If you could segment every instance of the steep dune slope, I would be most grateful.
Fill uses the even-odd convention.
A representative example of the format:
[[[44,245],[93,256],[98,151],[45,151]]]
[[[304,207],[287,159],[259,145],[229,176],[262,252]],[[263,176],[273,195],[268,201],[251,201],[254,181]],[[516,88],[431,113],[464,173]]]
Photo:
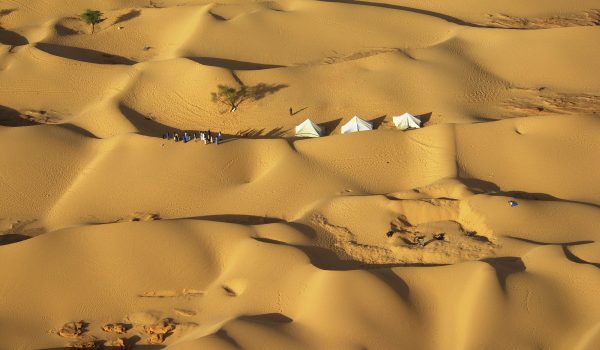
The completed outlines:
[[[515,119],[487,125],[478,124],[457,128],[458,152],[459,165],[461,169],[461,176],[487,181],[505,191],[521,191],[533,193],[540,193],[568,200],[587,202],[596,205],[600,204],[600,194],[593,183],[599,172],[594,163],[587,161],[599,157],[600,145],[596,136],[600,125],[596,117],[578,118],[562,116],[559,117]],[[560,163],[550,166],[557,159],[563,159]]]

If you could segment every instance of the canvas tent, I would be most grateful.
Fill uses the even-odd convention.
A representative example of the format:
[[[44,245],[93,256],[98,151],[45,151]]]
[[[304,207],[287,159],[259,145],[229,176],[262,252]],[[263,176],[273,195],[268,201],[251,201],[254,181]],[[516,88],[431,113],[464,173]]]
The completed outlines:
[[[396,127],[402,130],[410,129],[415,128],[420,128],[421,122],[421,120],[415,117],[409,113],[405,113],[400,116],[394,116],[393,118],[393,122]]]
[[[352,119],[341,127],[341,133],[344,134],[361,131],[366,131],[373,130],[373,124],[362,119],[355,115]]]
[[[322,134],[323,129],[309,119],[306,119],[306,120],[297,126],[295,128],[295,135],[298,137],[320,137]]]

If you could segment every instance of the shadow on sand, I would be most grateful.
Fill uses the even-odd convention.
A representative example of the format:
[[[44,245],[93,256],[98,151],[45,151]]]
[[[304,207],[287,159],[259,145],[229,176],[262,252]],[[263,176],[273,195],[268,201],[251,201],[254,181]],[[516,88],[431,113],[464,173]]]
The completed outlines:
[[[0,43],[11,47],[9,52],[12,52],[12,49],[17,46],[21,46],[29,44],[29,42],[27,38],[15,32],[0,27]]]
[[[370,120],[368,121],[373,124],[373,129],[378,129],[382,124],[385,121],[386,115],[382,115],[382,116],[377,117]]]
[[[30,119],[25,116],[18,111],[8,107],[0,105],[0,125],[10,127],[20,127],[27,126],[40,125],[40,123]]]
[[[218,67],[225,68],[231,70],[261,70],[268,69],[286,67],[281,65],[265,64],[234,60],[221,58],[211,57],[187,57],[191,60],[202,65]]]
[[[289,87],[285,84],[270,84],[260,83],[253,86],[248,86],[247,92],[242,101],[247,100],[257,101],[262,99],[267,96],[275,93],[282,89]]]
[[[590,244],[595,243],[595,241],[588,240],[567,242],[559,242],[555,243],[549,242],[544,242],[508,235],[507,238],[516,240],[532,244],[544,246],[553,245],[561,247],[566,258],[572,262],[582,264],[588,264],[600,268],[600,263],[589,262],[580,258],[574,254],[570,251],[569,247]]]
[[[429,122],[430,119],[432,115],[432,112],[430,112],[423,114],[414,116],[420,120],[421,120],[421,127],[425,126],[426,123]]]
[[[309,107],[302,107],[302,108],[295,110],[292,109],[292,111],[291,115],[294,116],[302,112],[308,108]]]
[[[277,223],[287,223],[287,221],[278,218],[258,216],[251,215],[237,214],[226,214],[222,215],[211,215],[201,216],[189,218],[189,219],[211,221],[239,224],[246,225],[257,225]]]
[[[34,46],[43,51],[56,56],[88,63],[103,64],[109,64],[132,65],[136,64],[137,62],[124,57],[93,50],[67,46],[45,43],[39,43]]]
[[[82,34],[80,32],[71,28],[69,28],[61,24],[56,24],[54,27],[54,28],[56,32],[59,36],[66,36]]]
[[[192,132],[199,130],[181,129],[169,126],[161,123],[148,116],[144,115],[130,107],[124,104],[120,104],[119,109],[120,111],[138,131],[138,133],[145,136],[162,138],[165,133],[168,132],[172,133],[176,132],[182,135],[185,131]],[[289,131],[280,127],[268,131],[264,129],[248,129],[240,131],[236,134],[222,134],[223,140],[219,143],[222,144],[234,141],[238,139],[271,139],[284,137]],[[212,129],[213,133],[219,131]]]
[[[117,17],[113,23],[113,25],[125,22],[140,16],[141,15],[141,11],[137,9],[132,9],[132,10],[124,14]]]
[[[352,5],[375,7],[398,10],[420,14],[430,16],[447,21],[448,22],[464,26],[472,27],[477,28],[495,28],[491,26],[485,26],[464,21],[458,18],[433,11],[427,10],[411,7],[391,4],[357,0],[317,0],[323,2],[340,3]]]
[[[22,234],[8,233],[10,234],[0,234],[0,246],[5,245],[16,243],[26,240],[31,238],[32,237]]]
[[[330,135],[334,132],[341,122],[343,118],[339,118],[323,123],[319,124],[323,129],[323,135]]]
[[[24,115],[18,111],[5,106],[0,105],[0,126],[13,127],[22,127],[43,125],[47,127],[61,128],[69,130],[83,136],[97,139],[96,135],[87,130],[73,124],[69,123],[54,124],[38,122],[29,116]]]
[[[267,314],[252,315],[240,316],[239,319],[242,320],[259,323],[274,324],[285,324],[293,322],[294,320],[285,315],[280,313],[269,313]]]
[[[143,339],[139,336],[135,335],[128,338],[122,338],[124,342],[125,347],[115,346],[104,346],[106,340],[98,340],[94,341],[95,347],[89,348],[86,347],[85,349],[91,349],[114,350],[132,349],[149,350],[156,350],[163,349],[167,346],[157,345],[153,345],[137,344]],[[63,350],[84,349],[81,347],[72,346],[70,347],[63,347],[53,348],[39,349],[42,350]],[[74,338],[73,341],[77,341]]]
[[[476,193],[494,196],[511,197],[517,199],[544,201],[551,201],[558,202],[579,204],[592,206],[600,209],[600,205],[593,203],[563,199],[544,193],[536,193],[521,191],[502,191],[499,186],[491,182],[478,179],[468,178],[458,178],[458,180],[468,187],[471,190]]]
[[[248,129],[240,131],[236,134],[230,137],[237,138],[261,139],[282,138],[290,131],[282,128],[283,127],[280,127],[267,131],[264,129]]]
[[[523,272],[527,269],[525,265],[520,257],[496,257],[492,258],[487,258],[480,260],[490,265],[495,270],[497,277],[499,283],[503,292],[506,293],[506,281],[509,275]]]
[[[162,137],[163,134],[167,132],[177,132],[183,134],[184,130],[183,130],[168,126],[159,122],[158,122],[150,117],[144,115],[124,104],[120,103],[118,107],[120,111],[138,131],[141,135],[153,137]]]

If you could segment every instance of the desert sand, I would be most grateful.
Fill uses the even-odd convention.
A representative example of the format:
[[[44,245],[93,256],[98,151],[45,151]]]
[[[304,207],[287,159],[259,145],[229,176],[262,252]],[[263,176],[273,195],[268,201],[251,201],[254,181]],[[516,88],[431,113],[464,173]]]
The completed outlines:
[[[600,1],[286,0],[271,1],[121,0],[0,0],[0,349],[249,349],[550,349],[593,350],[600,348]],[[210,99],[218,84],[254,86],[253,94],[234,111]],[[221,145],[164,140],[165,131],[210,130],[226,135]],[[309,118],[326,129],[324,138],[295,139],[294,126]],[[374,123],[376,130],[340,136],[340,127],[355,114]],[[408,111],[422,119],[424,128],[406,131],[395,130],[391,117]],[[101,11],[104,19],[92,29],[78,17],[87,8]]]

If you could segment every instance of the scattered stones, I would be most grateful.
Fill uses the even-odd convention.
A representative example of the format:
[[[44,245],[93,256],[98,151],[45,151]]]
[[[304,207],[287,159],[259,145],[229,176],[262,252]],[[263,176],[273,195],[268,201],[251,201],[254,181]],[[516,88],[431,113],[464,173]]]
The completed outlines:
[[[503,14],[488,14],[487,17],[488,22],[487,25],[498,28],[523,29],[535,29],[556,28],[582,26],[596,26],[600,24],[600,10],[589,10],[575,13],[545,17],[534,17],[530,18],[514,16]]]
[[[438,233],[433,235],[433,239],[438,240],[444,241],[445,239],[445,233]]]
[[[174,297],[178,296],[179,292],[172,290],[165,290],[163,291],[151,291],[145,292],[139,295],[140,297],[157,298],[163,298]]]
[[[600,96],[596,95],[579,93],[566,93],[553,91],[546,89],[511,88],[511,97],[501,103],[507,112],[506,116],[524,116],[550,114],[590,114],[598,110],[600,103]]]
[[[58,124],[62,119],[59,113],[54,111],[38,110],[27,110],[22,113],[29,121],[41,124]]]
[[[187,296],[192,296],[201,295],[205,294],[205,291],[194,289],[190,289],[184,288],[182,291],[182,295]]]
[[[168,290],[148,291],[143,293],[139,295],[140,297],[151,298],[169,298],[187,296],[199,296],[205,294],[205,291],[194,289],[185,288],[180,291],[174,290]]]
[[[175,314],[185,317],[191,317],[196,315],[196,312],[191,310],[179,309],[175,308],[177,309],[174,309]]]
[[[71,347],[77,349],[100,349],[102,348],[102,344],[103,342],[98,341],[94,338],[93,337],[88,339],[83,339],[73,342],[69,343]]]
[[[161,319],[161,313],[156,311],[141,311],[139,312],[135,312],[128,315],[124,318],[124,322],[129,323],[140,326],[142,325],[153,324],[157,322]]]
[[[175,330],[176,326],[172,319],[163,319],[155,324],[147,326],[144,326],[144,330],[150,337],[146,340],[150,344],[159,344],[163,343],[166,338]]]
[[[119,334],[124,334],[131,327],[123,323],[114,323],[112,324],[107,324],[101,327],[101,329],[105,332]]]
[[[425,236],[421,235],[416,235],[415,238],[414,243],[420,247],[424,247],[425,245]]]
[[[177,325],[177,332],[180,333],[184,333],[199,326],[197,323],[193,322],[184,322]]]
[[[121,335],[126,333],[133,328],[137,334],[147,334],[146,343],[156,345],[164,343],[165,340],[175,332],[179,333],[188,331],[199,326],[193,322],[186,322],[180,323],[171,318],[167,318],[159,319],[155,312],[148,311],[139,313],[126,317],[125,322],[108,323],[100,327],[104,332]],[[117,349],[132,349],[141,338],[137,335],[131,337],[121,336],[109,336],[99,339],[90,334],[86,334],[89,324],[83,321],[66,323],[58,330],[52,330],[48,332],[62,337],[70,339],[68,347],[75,349],[102,349],[106,347]],[[175,313],[181,316],[190,317],[196,315],[195,311],[180,309],[174,309]],[[131,318],[141,322],[129,322]]]
[[[237,296],[237,295],[233,289],[227,286],[223,286],[223,288],[227,294],[228,295],[233,297]]]
[[[79,322],[71,322],[64,324],[60,330],[58,331],[58,335],[62,337],[69,338],[77,338],[82,335],[85,331],[85,324],[81,321]]]
[[[165,339],[165,335],[163,334],[151,334],[147,340],[148,345],[149,344],[161,344],[163,343]]]
[[[118,339],[107,340],[105,344],[107,346],[115,347],[120,348],[126,348],[127,346],[125,339],[126,338],[116,338]]]
[[[247,287],[247,281],[243,279],[231,279],[233,280],[224,281],[226,282],[221,285],[222,288],[228,296],[233,297],[238,297],[242,295],[245,291]]]

